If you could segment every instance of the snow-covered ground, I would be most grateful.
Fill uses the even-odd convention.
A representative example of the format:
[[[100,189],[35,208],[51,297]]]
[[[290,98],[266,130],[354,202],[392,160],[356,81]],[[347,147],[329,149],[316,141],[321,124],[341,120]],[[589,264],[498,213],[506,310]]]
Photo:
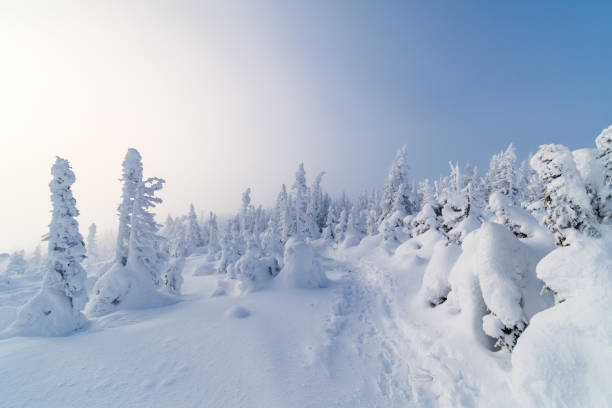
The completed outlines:
[[[378,236],[364,239],[358,247],[335,250],[319,247],[321,265],[331,282],[326,288],[300,289],[273,284],[262,290],[243,294],[233,286],[237,284],[218,275],[193,276],[193,271],[207,261],[204,256],[189,257],[185,268],[183,292],[178,303],[170,306],[141,310],[121,310],[93,320],[89,327],[72,336],[44,338],[16,337],[0,341],[0,405],[8,407],[35,406],[131,406],[284,407],[431,406],[516,406],[509,385],[509,354],[488,352],[464,336],[454,321],[452,312],[430,308],[417,298],[428,255],[415,248],[399,248],[392,257],[383,249]],[[37,282],[24,280],[0,292],[3,308],[1,324],[7,325],[16,307],[36,292]],[[211,296],[220,285],[225,286],[226,296]]]

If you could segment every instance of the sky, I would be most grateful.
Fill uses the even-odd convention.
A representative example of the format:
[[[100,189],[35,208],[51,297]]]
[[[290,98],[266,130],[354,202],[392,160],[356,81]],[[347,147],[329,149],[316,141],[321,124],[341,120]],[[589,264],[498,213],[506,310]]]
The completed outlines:
[[[327,172],[322,185],[326,191],[355,195],[367,188],[380,187],[397,149],[406,143],[413,180],[438,177],[448,172],[448,161],[472,162],[485,172],[490,156],[513,142],[522,158],[544,143],[562,143],[572,148],[591,147],[600,131],[612,123],[612,3],[608,2],[348,1],[102,1],[0,1],[0,171],[3,176],[0,204],[0,252],[35,248],[50,222],[49,180],[56,154],[69,160],[78,178],[73,188],[83,235],[94,221],[102,232],[116,228],[122,158],[129,147],[137,148],[143,156],[145,177],[163,177],[167,183],[160,195],[165,201],[157,210],[160,223],[168,213],[180,216],[193,203],[197,210],[225,214],[238,210],[242,191],[251,186],[254,204],[272,205],[282,183],[290,184],[299,162],[304,162],[309,180],[322,170]]]

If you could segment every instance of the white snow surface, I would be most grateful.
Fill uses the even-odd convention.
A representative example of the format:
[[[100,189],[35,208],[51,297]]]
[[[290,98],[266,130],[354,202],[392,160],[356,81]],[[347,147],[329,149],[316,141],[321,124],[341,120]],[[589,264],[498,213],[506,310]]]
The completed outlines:
[[[586,298],[579,291],[563,303],[536,315],[520,339],[513,356],[503,351],[492,351],[492,340],[482,332],[482,309],[474,326],[466,326],[464,316],[448,301],[433,309],[420,295],[424,273],[435,259],[442,269],[454,264],[455,279],[474,283],[463,290],[478,290],[478,273],[474,273],[474,255],[491,234],[515,238],[509,231],[485,232],[478,230],[465,238],[462,255],[442,253],[442,238],[432,231],[407,241],[389,254],[381,235],[365,237],[357,247],[332,249],[322,240],[308,242],[297,240],[288,243],[283,268],[272,284],[259,286],[256,291],[245,291],[241,282],[216,273],[199,276],[195,271],[206,270],[212,261],[205,254],[186,257],[181,294],[173,305],[150,303],[146,309],[121,307],[102,316],[88,315],[91,324],[73,336],[44,338],[14,337],[0,340],[0,406],[91,407],[447,407],[469,407],[564,406],[555,403],[567,398],[568,406],[610,406],[609,396],[602,391],[611,368],[609,303],[599,300],[601,315],[580,319]],[[9,324],[17,308],[36,292],[40,283],[23,277],[0,290],[0,331]],[[547,380],[557,368],[576,371],[566,380]],[[586,391],[580,395],[569,394],[578,388],[562,381],[574,381]],[[511,245],[518,247],[539,248],[524,240]],[[306,273],[306,282],[296,278],[296,273]],[[600,248],[597,254],[603,263],[605,248]],[[564,315],[573,316],[572,324],[563,322]],[[547,279],[546,269],[537,268],[540,276]],[[484,306],[482,294],[473,305]],[[542,344],[542,335],[552,339]],[[459,276],[461,268],[471,272]],[[481,341],[474,341],[475,329]]]

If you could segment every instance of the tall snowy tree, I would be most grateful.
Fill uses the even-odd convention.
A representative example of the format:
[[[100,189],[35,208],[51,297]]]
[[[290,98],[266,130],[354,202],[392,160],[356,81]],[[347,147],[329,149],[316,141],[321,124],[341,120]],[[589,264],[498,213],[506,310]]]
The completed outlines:
[[[190,251],[196,248],[204,246],[204,241],[201,230],[195,210],[193,204],[190,204],[190,209],[188,217],[188,223],[187,238],[190,247]]]
[[[242,193],[242,204],[240,216],[240,229],[245,240],[250,239],[251,227],[253,223],[252,215],[251,196],[250,198],[251,190],[252,189],[248,188]]]
[[[333,235],[336,241],[336,242],[340,243],[344,240],[348,225],[348,213],[346,208],[342,208],[339,219],[337,223],[334,228]]]
[[[594,214],[589,197],[587,195],[585,184],[579,174],[571,152],[566,146],[550,144],[540,146],[539,151],[531,158],[531,166],[539,175],[545,185],[544,202],[547,214],[544,220],[544,224],[557,237],[557,245],[562,246],[568,245],[567,239],[572,230],[584,232],[594,236],[600,235],[593,225]]]
[[[315,239],[320,234],[325,224],[327,214],[325,206],[324,196],[321,189],[321,181],[326,172],[320,172],[317,176],[312,184],[310,191],[310,197],[307,208],[307,213],[308,217],[313,219],[316,225],[317,229],[315,232]]]
[[[156,287],[161,286],[161,273],[165,265],[166,259],[165,255],[160,250],[160,241],[164,240],[158,233],[160,226],[154,219],[154,215],[149,209],[153,208],[158,204],[162,202],[161,198],[155,196],[155,193],[163,188],[164,179],[150,178],[139,184],[134,200],[130,224],[131,226],[127,265],[138,269],[143,268],[149,272],[151,279]]]
[[[485,183],[487,187],[487,196],[484,200],[488,200],[488,195],[494,192],[499,192],[509,197],[514,205],[518,204],[517,201],[519,191],[516,184],[516,159],[517,161],[516,151],[511,143],[506,150],[497,154],[492,157],[489,170],[485,177]]]
[[[53,207],[49,232],[44,239],[48,241],[48,255],[45,267],[45,274],[41,291],[21,309],[16,320],[7,330],[10,334],[52,336],[69,334],[83,327],[87,321],[81,311],[88,299],[85,286],[86,274],[81,264],[85,257],[85,247],[82,236],[79,232],[76,218],[79,214],[70,188],[75,181],[75,176],[67,160],[58,157],[51,170],[53,178],[49,185],[51,192],[51,199]]]
[[[133,205],[136,196],[137,190],[142,181],[143,175],[142,158],[138,151],[133,148],[129,148],[122,164],[123,169],[121,181],[123,182],[122,195],[122,200],[118,208],[119,216],[119,225],[116,248],[116,261],[125,266],[128,259],[128,249],[130,238],[130,233]]]
[[[381,201],[382,217],[385,218],[391,215],[395,210],[396,201],[399,197],[399,203],[403,208],[403,212],[410,215],[414,210],[414,201],[412,197],[410,183],[408,177],[408,172],[409,168],[407,162],[407,146],[403,146],[397,153],[388,175],[383,191],[383,196]]]
[[[300,163],[298,170],[295,175],[295,181],[292,187],[295,193],[295,208],[296,230],[296,235],[303,238],[312,237],[313,229],[315,226],[311,214],[308,214],[307,209],[309,197],[309,191],[306,183],[305,172],[303,163]]]
[[[96,263],[99,259],[99,254],[97,246],[97,240],[96,235],[97,231],[97,227],[95,223],[93,223],[89,226],[88,231],[87,242],[86,246],[87,252],[87,258],[88,264]]]
[[[404,202],[404,189],[403,185],[400,185],[396,192],[393,204],[393,210],[382,223],[381,227],[384,239],[391,242],[401,242],[404,237],[403,231],[404,227],[404,219],[407,215]]]
[[[210,257],[215,254],[219,252],[221,248],[219,244],[218,231],[217,218],[214,213],[210,212],[208,224],[209,236],[208,243],[209,241],[208,248],[208,256]]]
[[[291,202],[289,194],[287,192],[285,184],[283,184],[278,196],[274,216],[278,218],[278,223],[283,243],[286,242],[293,232],[295,221],[293,218],[293,212],[291,208]]]

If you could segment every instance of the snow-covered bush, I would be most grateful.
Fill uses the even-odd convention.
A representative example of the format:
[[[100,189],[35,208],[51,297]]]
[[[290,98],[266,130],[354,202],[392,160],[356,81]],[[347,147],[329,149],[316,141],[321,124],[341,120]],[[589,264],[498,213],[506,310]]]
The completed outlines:
[[[255,291],[264,287],[279,273],[280,269],[278,262],[273,256],[262,256],[261,252],[253,248],[247,251],[233,266],[236,275],[240,281],[241,290],[247,292]]]
[[[489,197],[489,204],[487,208],[489,211],[493,213],[495,222],[505,225],[512,233],[519,238],[526,238],[529,234],[529,226],[533,224],[535,220],[528,212],[519,207],[513,205],[511,199],[507,196],[499,192],[493,192]]]
[[[291,237],[285,246],[283,267],[278,278],[285,287],[298,288],[320,288],[328,286],[329,282],[317,259],[315,257],[315,253],[311,245],[298,237]]]
[[[596,236],[598,232],[594,225],[595,215],[583,181],[578,171],[572,154],[566,146],[550,144],[541,146],[537,153],[531,158],[531,166],[539,175],[545,185],[544,203],[547,213],[544,223],[547,227],[557,238],[557,245],[566,245],[576,231],[583,232],[589,235]]]
[[[170,294],[176,295],[180,294],[182,283],[183,285],[183,279],[182,274],[185,263],[185,258],[181,256],[177,258],[172,258],[169,263],[168,269],[163,273],[162,277],[164,285]]]
[[[48,242],[48,256],[45,266],[45,274],[42,287],[39,293],[21,308],[15,322],[5,331],[5,335],[48,336],[58,336],[70,334],[86,325],[87,320],[81,312],[88,299],[85,287],[86,274],[81,264],[85,257],[85,248],[82,236],[78,230],[78,223],[75,217],[79,215],[70,187],[75,181],[75,176],[67,160],[58,157],[51,170],[53,178],[50,184],[52,207],[52,218],[46,238]]]
[[[438,230],[440,227],[440,222],[439,215],[436,211],[432,204],[425,203],[422,208],[414,218],[412,222],[412,231],[413,235],[420,235],[432,229]]]
[[[520,403],[524,406],[553,407],[561,406],[576,407],[597,407],[612,406],[612,394],[610,390],[612,351],[612,258],[609,247],[609,233],[604,239],[583,238],[573,242],[570,246],[558,248],[545,257],[537,266],[537,275],[557,292],[557,296],[564,301],[549,309],[537,314],[531,319],[529,327],[520,338],[512,356],[512,375],[513,387]]]
[[[461,311],[468,327],[472,327],[476,338],[483,340],[480,334],[484,331],[488,336],[496,339],[496,346],[511,351],[533,314],[551,305],[551,300],[539,294],[543,283],[536,278],[535,267],[542,254],[538,245],[534,248],[521,241],[503,225],[487,222],[480,228],[467,236],[462,246],[462,253],[450,272],[449,280],[451,287],[448,299],[453,308]]]
[[[23,250],[17,251],[11,254],[5,271],[6,275],[23,275],[26,271],[26,265],[25,254]]]
[[[454,244],[445,242],[447,240],[441,240],[436,243],[430,260],[426,268],[424,273],[421,291],[422,296],[430,305],[435,306],[441,304],[446,300],[451,288],[448,278],[451,270],[461,253],[461,248]]]

